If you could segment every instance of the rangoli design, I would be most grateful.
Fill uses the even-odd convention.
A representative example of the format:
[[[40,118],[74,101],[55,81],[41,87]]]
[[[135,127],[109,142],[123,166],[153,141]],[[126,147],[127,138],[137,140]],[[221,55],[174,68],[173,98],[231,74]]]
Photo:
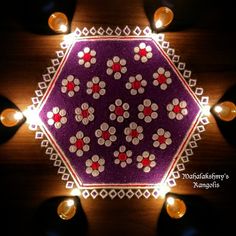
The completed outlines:
[[[82,31],[78,29],[68,37],[61,45],[65,51],[57,51],[58,58],[52,60],[53,66],[48,68],[48,73],[43,75],[44,81],[39,83],[39,90],[36,91],[37,97],[33,98],[33,104],[32,109],[36,109],[41,122],[39,126],[31,125],[33,129],[41,128],[36,133],[36,138],[43,139],[41,145],[46,148],[46,153],[58,168],[58,173],[62,174],[62,179],[67,181],[67,188],[77,187],[81,188],[84,197],[92,196],[94,198],[100,195],[103,199],[107,196],[113,197],[147,197],[151,196],[158,197],[159,188],[164,183],[171,186],[175,185],[175,179],[179,178],[179,172],[185,169],[184,164],[193,153],[191,149],[197,146],[197,142],[201,137],[199,133],[204,131],[204,125],[209,122],[202,114],[203,106],[208,103],[208,97],[200,97],[204,91],[200,88],[193,89],[196,85],[196,80],[191,79],[191,72],[185,69],[185,63],[179,62],[179,58],[164,40],[164,34],[152,34],[148,26],[143,30],[137,26],[133,31],[128,27],[121,29],[117,27],[114,31],[110,28],[97,30],[93,27],[89,31],[86,27]]]

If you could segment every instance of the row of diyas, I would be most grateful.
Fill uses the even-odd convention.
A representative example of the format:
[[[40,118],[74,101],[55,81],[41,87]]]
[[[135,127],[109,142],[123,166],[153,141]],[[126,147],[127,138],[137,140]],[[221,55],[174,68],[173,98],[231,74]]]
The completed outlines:
[[[163,189],[160,190],[160,198],[165,198],[165,207],[166,211],[170,217],[174,219],[178,219],[182,218],[185,214],[187,210],[187,208],[185,202],[181,199],[172,195],[169,192],[170,189],[165,185],[164,185]],[[72,198],[75,197],[80,197],[81,195],[81,190],[77,188],[76,188],[71,191],[71,196],[69,196],[59,203],[59,204],[56,210],[59,217],[64,220],[69,220],[73,218],[76,214],[76,213],[80,208],[80,204]]]
[[[162,30],[169,26],[173,20],[174,19],[174,15],[173,11],[170,8],[163,6],[157,9],[154,14],[153,19],[156,29],[161,30]],[[56,33],[66,33],[68,30],[68,19],[66,15],[62,12],[55,12],[49,16],[48,21],[48,27]]]

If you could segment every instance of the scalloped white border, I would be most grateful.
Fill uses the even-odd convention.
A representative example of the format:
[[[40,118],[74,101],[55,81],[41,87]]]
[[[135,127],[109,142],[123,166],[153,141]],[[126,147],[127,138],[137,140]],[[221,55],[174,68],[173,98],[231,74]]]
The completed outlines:
[[[31,110],[37,112],[37,108],[41,100],[61,61],[64,56],[67,49],[75,40],[82,37],[103,36],[148,36],[153,38],[167,54],[168,56],[175,65],[194,93],[203,107],[208,105],[209,97],[203,95],[203,88],[196,87],[197,83],[196,79],[191,79],[191,71],[186,69],[186,64],[180,61],[180,56],[175,54],[175,50],[169,46],[169,42],[165,41],[164,33],[156,34],[152,33],[151,27],[141,27],[137,26],[133,28],[126,26],[123,29],[117,26],[113,29],[109,27],[105,28],[101,27],[97,28],[93,27],[89,29],[85,27],[82,29],[77,28],[75,31],[70,34],[66,35],[64,40],[60,45],[62,50],[56,51],[57,57],[51,60],[51,66],[47,67],[47,73],[42,75],[43,81],[39,82],[37,90],[35,90],[35,97],[32,97],[32,105],[28,107]],[[139,198],[143,197],[146,198],[153,197],[157,199],[160,194],[162,188],[161,184],[157,184],[155,188],[137,189],[122,188],[114,189],[92,189],[80,188],[81,194],[84,198],[92,197],[94,199],[99,196],[104,199],[104,198],[109,197],[113,200],[116,196],[121,199],[125,197],[129,199],[133,197]],[[169,177],[164,184],[168,185],[170,188],[176,186],[176,179],[180,179],[180,172],[185,170],[185,163],[189,162],[189,157],[193,155],[193,149],[198,146],[197,142],[201,139],[201,132],[205,131],[205,125],[209,123],[208,119],[202,112],[201,117],[186,147],[171,173]],[[35,138],[41,140],[41,147],[45,148],[45,152],[49,157],[49,158],[58,169],[57,173],[61,175],[61,179],[66,182],[66,188],[71,189],[75,187],[75,183],[63,162],[57,153],[46,138],[39,125],[31,123],[28,129],[35,131]]]

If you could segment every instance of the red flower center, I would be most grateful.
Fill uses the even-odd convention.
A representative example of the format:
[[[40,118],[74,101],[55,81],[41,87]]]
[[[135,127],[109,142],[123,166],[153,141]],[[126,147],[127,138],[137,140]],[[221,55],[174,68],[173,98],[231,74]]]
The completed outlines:
[[[118,157],[120,161],[124,161],[128,158],[127,157],[126,153],[119,153]]]
[[[86,110],[82,110],[81,115],[82,113],[83,118],[87,118],[89,115],[89,113],[88,109],[84,109]]]
[[[112,70],[115,72],[120,72],[121,71],[121,67],[120,63],[114,63],[112,66]]]
[[[98,170],[98,169],[100,166],[101,165],[97,162],[93,162],[91,166],[92,169],[94,170]]]
[[[73,91],[75,86],[76,85],[72,82],[68,82],[67,85],[67,90],[69,91]]]
[[[159,74],[157,78],[156,78],[159,83],[161,84],[166,83],[167,78],[166,77],[165,75],[161,74],[160,75]]]
[[[60,122],[61,118],[61,116],[58,112],[57,114],[54,114],[53,117],[54,122]]]
[[[138,90],[141,86],[141,82],[136,80],[133,82],[132,83],[132,88]]]
[[[140,162],[142,163],[144,167],[149,166],[151,161],[147,158],[145,158]]]
[[[78,139],[75,144],[78,149],[82,149],[84,145],[84,141],[82,139]]]
[[[118,116],[122,116],[124,112],[124,108],[123,110],[122,106],[117,106],[115,109],[115,114]]]
[[[142,58],[142,56],[146,56],[147,52],[145,48],[144,49],[140,49],[139,52],[139,54]]]
[[[105,140],[109,140],[110,136],[110,135],[109,131],[102,131],[102,138]]]
[[[99,93],[100,89],[101,89],[99,85],[100,84],[93,84],[92,89],[93,93]]]
[[[160,144],[162,144],[166,142],[166,137],[165,139],[164,135],[162,135],[157,138],[159,139],[157,139]]]
[[[92,56],[91,57],[90,53],[84,53],[84,54],[83,58],[85,62],[89,62],[90,61]]]
[[[133,138],[137,138],[139,134],[136,129],[132,129],[130,133],[131,137]]]
[[[181,111],[181,109],[179,105],[174,105],[173,111],[176,113],[180,113]]]
[[[150,106],[148,107],[144,107],[144,108],[143,112],[145,116],[151,116],[151,115],[153,111]]]

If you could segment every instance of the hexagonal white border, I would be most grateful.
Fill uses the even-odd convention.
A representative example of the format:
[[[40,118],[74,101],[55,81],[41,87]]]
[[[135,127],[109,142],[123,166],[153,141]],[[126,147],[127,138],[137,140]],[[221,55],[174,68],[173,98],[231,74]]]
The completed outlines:
[[[32,105],[28,107],[30,110],[37,111],[38,106],[47,88],[57,69],[65,55],[66,51],[75,40],[85,37],[100,36],[148,36],[153,38],[166,53],[188,84],[199,100],[203,107],[208,105],[209,98],[207,96],[203,96],[203,88],[196,87],[197,83],[196,79],[191,79],[191,71],[186,68],[186,63],[180,61],[180,56],[175,54],[175,50],[169,47],[169,42],[164,40],[165,37],[163,33],[155,34],[157,33],[152,33],[151,27],[141,27],[137,26],[133,28],[128,26],[121,28],[117,26],[113,28],[109,27],[105,28],[101,27],[97,28],[93,27],[80,29],[78,28],[73,32],[65,36],[64,41],[60,43],[61,50],[56,51],[56,58],[51,60],[52,65],[48,66],[46,69],[48,73],[42,75],[42,81],[38,83],[38,87],[35,91],[36,97],[32,97]],[[90,197],[94,199],[99,196],[104,199],[109,196],[112,200],[117,197],[121,199],[125,197],[129,199],[133,197],[140,198],[148,198],[152,196],[157,199],[161,191],[161,186],[165,185],[172,187],[176,185],[176,179],[180,178],[179,172],[185,170],[185,163],[189,162],[189,158],[193,153],[193,149],[198,146],[197,141],[201,140],[201,133],[205,130],[204,125],[209,123],[208,118],[202,113],[198,124],[195,129],[189,142],[165,183],[159,184],[152,188],[104,188],[100,189],[94,188],[95,189],[80,188],[83,197],[86,198]],[[45,150],[46,155],[48,155],[54,166],[58,168],[58,174],[60,174],[63,181],[66,181],[66,188],[71,189],[77,187],[75,182],[61,159],[37,124],[31,123],[28,129],[35,131],[35,139],[41,139],[41,147],[46,149]]]

